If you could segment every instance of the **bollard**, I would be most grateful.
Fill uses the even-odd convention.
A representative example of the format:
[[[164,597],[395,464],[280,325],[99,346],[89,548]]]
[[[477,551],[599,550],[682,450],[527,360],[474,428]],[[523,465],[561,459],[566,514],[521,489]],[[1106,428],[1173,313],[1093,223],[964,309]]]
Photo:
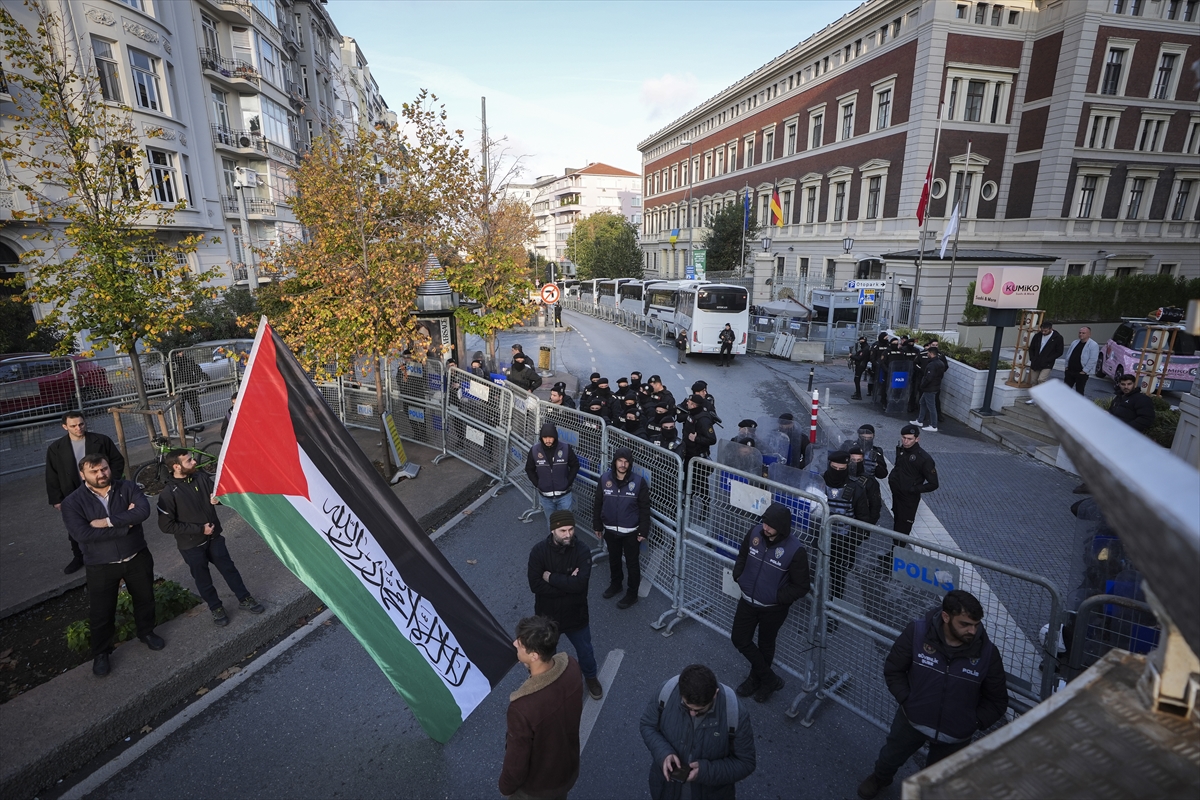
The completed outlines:
[[[813,387],[815,368],[810,368],[810,371],[808,379],[808,384],[807,388],[809,392],[813,391]]]
[[[810,443],[815,445],[817,437],[819,402],[819,391],[814,390],[812,394],[812,411],[810,433]]]

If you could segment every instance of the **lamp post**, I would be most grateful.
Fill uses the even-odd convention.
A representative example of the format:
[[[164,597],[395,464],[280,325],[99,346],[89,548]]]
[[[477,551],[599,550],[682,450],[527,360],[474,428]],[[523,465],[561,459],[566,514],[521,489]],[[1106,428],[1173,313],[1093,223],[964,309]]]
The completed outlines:
[[[258,279],[250,227],[244,194],[245,187],[254,188],[259,185],[258,173],[246,168],[236,167],[234,186],[237,192],[238,202],[239,218],[242,228],[244,254],[247,268],[248,288],[252,296],[256,294]]]
[[[850,254],[853,248],[855,241],[852,237],[847,237],[843,239],[842,244],[844,249],[844,253],[848,255]]]

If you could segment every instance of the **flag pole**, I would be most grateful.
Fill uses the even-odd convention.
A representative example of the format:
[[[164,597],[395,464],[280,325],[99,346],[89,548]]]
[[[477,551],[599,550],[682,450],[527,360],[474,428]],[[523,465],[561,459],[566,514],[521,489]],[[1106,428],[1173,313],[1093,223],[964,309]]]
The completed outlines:
[[[925,216],[922,225],[918,255],[915,270],[914,290],[909,312],[909,328],[919,329],[919,318],[913,320],[913,313],[920,308],[919,301],[920,280],[926,243],[928,222],[930,215],[931,202],[927,203]],[[933,157],[931,162],[930,183],[930,196],[928,200],[932,201],[932,191],[933,175],[936,171],[936,162],[939,150],[944,107],[939,107],[938,120]]]
[[[962,218],[965,210],[960,204],[959,211],[959,221],[955,229],[955,234],[952,249],[952,258],[946,292],[941,329],[944,333],[948,320],[948,309],[951,297]],[[969,208],[969,192],[970,188],[969,181],[970,176],[969,167],[972,141],[968,140],[963,182],[963,196],[960,202]]]
[[[747,191],[743,199],[743,223],[741,235],[740,268],[739,273],[739,277],[745,277],[745,240],[746,230],[748,226],[748,212],[746,204],[746,200],[749,196]]]

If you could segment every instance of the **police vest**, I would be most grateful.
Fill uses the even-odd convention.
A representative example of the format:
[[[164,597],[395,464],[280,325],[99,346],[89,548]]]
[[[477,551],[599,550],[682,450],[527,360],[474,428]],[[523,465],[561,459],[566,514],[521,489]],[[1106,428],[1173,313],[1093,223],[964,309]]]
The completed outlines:
[[[840,488],[835,488],[825,485],[825,492],[831,514],[836,514],[854,518],[854,513],[855,481],[848,479],[845,485]]]
[[[562,442],[556,442],[553,453],[547,454],[543,443],[539,441],[533,448],[532,452],[535,463],[537,476],[537,488],[540,493],[547,496],[560,496],[570,491],[571,487],[568,464],[569,445]]]
[[[772,544],[767,541],[761,523],[752,528],[748,535],[750,540],[745,567],[737,582],[745,600],[760,606],[778,605],[778,592],[787,579],[791,562],[802,547],[801,542],[790,534]]]
[[[871,446],[864,451],[864,459],[863,463],[864,469],[864,474],[874,477],[876,473],[877,465],[883,462],[883,455],[881,449],[875,446]]]
[[[983,682],[986,677],[993,651],[991,641],[985,641],[977,655],[961,655],[950,659],[937,647],[926,642],[927,618],[914,621],[912,664],[909,674],[910,693],[904,704],[904,710],[910,725],[936,741],[952,743],[968,740],[978,728],[977,709]]]
[[[599,487],[602,497],[601,519],[604,528],[625,536],[638,530],[639,526],[638,494],[641,484],[642,478],[632,473],[624,484],[619,483],[613,472],[609,470],[601,478]]]

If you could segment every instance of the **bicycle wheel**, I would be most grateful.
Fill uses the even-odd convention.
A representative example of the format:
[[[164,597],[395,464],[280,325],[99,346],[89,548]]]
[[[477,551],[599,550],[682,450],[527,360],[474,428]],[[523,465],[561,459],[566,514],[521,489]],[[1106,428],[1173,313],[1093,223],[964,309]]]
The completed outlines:
[[[138,484],[147,495],[155,495],[161,491],[164,485],[164,480],[162,474],[162,465],[156,460],[141,465],[134,474],[134,482]]]
[[[203,449],[193,454],[197,460],[199,468],[211,475],[215,475],[218,465],[218,459],[223,443],[221,439],[203,443]]]

